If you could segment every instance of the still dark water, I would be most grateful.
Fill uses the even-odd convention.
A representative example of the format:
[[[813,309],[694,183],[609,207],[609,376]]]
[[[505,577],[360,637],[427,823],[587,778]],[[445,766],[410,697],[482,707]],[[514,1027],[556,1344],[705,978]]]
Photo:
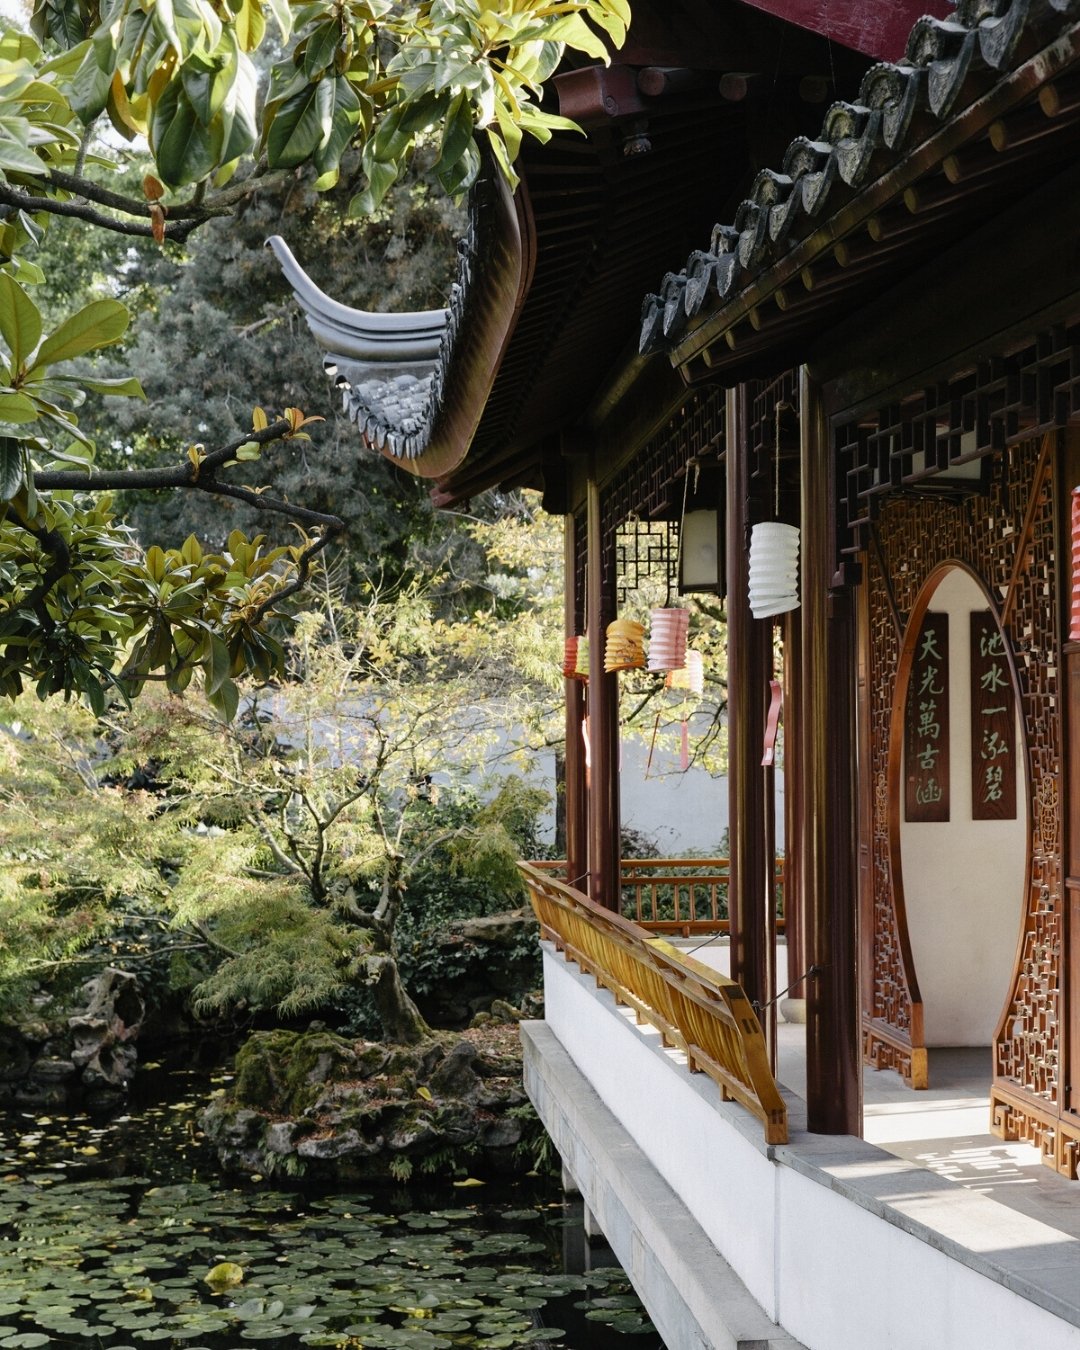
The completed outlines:
[[[198,1109],[215,1085],[205,1072],[145,1073],[143,1092],[155,1095],[109,1120],[28,1112],[0,1113],[0,1348],[89,1346],[96,1350],[136,1350],[152,1343],[189,1350],[244,1350],[255,1341],[272,1348],[322,1346],[350,1350],[513,1350],[529,1346],[565,1350],[663,1350],[663,1345],[610,1253],[584,1244],[580,1206],[565,1203],[556,1182],[538,1177],[507,1185],[417,1185],[359,1191],[317,1190],[297,1182],[239,1182],[218,1176],[198,1131]]]

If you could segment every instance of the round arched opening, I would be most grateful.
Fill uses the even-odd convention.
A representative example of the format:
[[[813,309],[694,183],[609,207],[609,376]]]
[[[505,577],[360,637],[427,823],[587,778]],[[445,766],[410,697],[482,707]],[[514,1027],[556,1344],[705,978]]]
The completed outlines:
[[[1029,828],[1024,770],[1026,757],[1013,669],[983,588],[968,570],[955,564],[938,570],[928,581],[913,610],[904,646],[911,659],[903,663],[895,705],[892,766],[893,878],[906,919],[914,970],[922,1000],[926,1046],[990,1046],[1010,984],[1027,877]],[[948,726],[948,819],[925,819],[931,813],[913,806],[915,785],[927,794],[929,778],[916,775],[915,757],[924,752],[929,763],[931,741],[917,739],[919,721],[933,705],[935,725]],[[932,628],[940,639],[947,629],[947,666],[920,662],[918,648]],[[986,797],[1002,790],[1016,802],[1011,815],[986,818]],[[1002,731],[1000,706],[1006,699],[982,697],[989,684],[1002,690],[1007,675],[1010,737]],[[944,615],[948,623],[926,626],[926,619]],[[986,651],[1002,654],[1000,661],[987,663]],[[931,706],[929,691],[940,691]],[[908,734],[902,733],[906,711]]]

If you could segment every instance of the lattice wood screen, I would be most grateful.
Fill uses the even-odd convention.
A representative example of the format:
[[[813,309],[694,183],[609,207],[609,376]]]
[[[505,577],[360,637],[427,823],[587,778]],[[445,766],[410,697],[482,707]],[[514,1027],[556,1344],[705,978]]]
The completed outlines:
[[[682,476],[690,459],[718,458],[724,445],[725,390],[712,384],[696,391],[681,410],[601,491],[601,513],[605,567],[603,586],[607,595],[621,603],[627,591],[638,587],[647,568],[656,568],[654,575],[667,575],[664,570],[677,568],[679,515],[682,496]],[[634,517],[643,523],[641,546],[631,539],[638,532],[626,527]]]
[[[1011,1136],[1045,1142],[1058,1095],[1061,970],[1061,851],[1058,792],[1061,765],[1056,575],[1052,478],[1036,480],[1041,442],[1032,437],[1009,445],[996,455],[989,494],[960,500],[907,498],[882,495],[876,505],[878,547],[869,549],[867,577],[871,634],[870,709],[874,801],[872,855],[874,919],[872,1017],[906,1037],[912,1018],[911,975],[904,965],[902,921],[894,906],[890,859],[888,788],[889,735],[900,656],[898,625],[904,623],[930,573],[946,562],[961,561],[983,578],[1000,614],[1014,569],[1018,544],[1027,550],[1007,631],[1015,657],[1032,792],[1031,827],[1032,870],[1023,944],[1008,1007],[995,1046],[995,1078],[1020,1096],[1000,1108],[999,1126]],[[905,1070],[904,1052],[869,1034],[866,1047],[874,1062]],[[1027,542],[1020,545],[1029,502],[1032,506]]]

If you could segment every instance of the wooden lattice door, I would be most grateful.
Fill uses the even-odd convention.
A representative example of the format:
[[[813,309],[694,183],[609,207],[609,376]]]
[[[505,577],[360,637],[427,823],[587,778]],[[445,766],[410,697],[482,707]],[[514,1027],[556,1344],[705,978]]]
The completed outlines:
[[[895,1068],[917,1086],[925,1059],[921,1005],[900,887],[893,878],[895,811],[889,792],[889,746],[904,629],[922,588],[936,569],[960,563],[982,580],[1012,652],[1026,755],[1030,838],[1024,916],[1012,980],[994,1041],[993,1104],[995,1129],[1006,1137],[1030,1139],[1062,1170],[1075,1175],[1074,1133],[1061,1120],[1060,1074],[1063,955],[1061,812],[1062,727],[1060,713],[1059,578],[1055,543],[1057,507],[1054,474],[1056,432],[1010,445],[995,456],[987,491],[967,498],[888,496],[882,498],[864,568],[865,715],[864,764],[868,798],[865,808],[863,1046],[870,1063]]]

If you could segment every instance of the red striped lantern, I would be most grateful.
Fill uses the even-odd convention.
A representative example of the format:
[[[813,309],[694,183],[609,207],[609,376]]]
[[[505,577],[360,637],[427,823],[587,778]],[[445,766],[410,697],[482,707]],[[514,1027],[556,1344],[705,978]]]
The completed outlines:
[[[1071,557],[1072,571],[1069,639],[1075,641],[1080,640],[1080,485],[1072,490],[1071,525]]]

